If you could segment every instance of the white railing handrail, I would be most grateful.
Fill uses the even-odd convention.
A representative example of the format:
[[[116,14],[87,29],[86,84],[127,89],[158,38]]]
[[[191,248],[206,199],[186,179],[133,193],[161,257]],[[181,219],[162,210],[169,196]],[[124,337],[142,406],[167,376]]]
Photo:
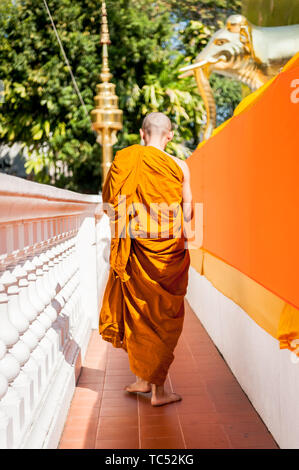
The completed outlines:
[[[101,202],[101,195],[93,195],[77,193],[69,190],[63,189],[48,185],[30,181],[24,179],[19,177],[4,174],[0,172],[0,195],[15,195],[40,198],[51,200],[79,202],[87,204],[89,203],[93,204]]]

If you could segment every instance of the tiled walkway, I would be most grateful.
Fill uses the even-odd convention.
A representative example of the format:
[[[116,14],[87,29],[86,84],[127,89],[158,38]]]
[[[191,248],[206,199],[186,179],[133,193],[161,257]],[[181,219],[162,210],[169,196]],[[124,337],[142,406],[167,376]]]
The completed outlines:
[[[84,365],[80,376],[60,443],[60,449],[126,449],[158,449],[245,448],[277,448],[277,445],[254,409],[196,316],[186,303],[186,315],[184,329],[175,352],[175,359],[170,369],[166,387],[181,394],[183,398],[181,402],[160,407],[152,407],[150,403],[150,394],[131,395],[123,390],[125,385],[136,379],[130,371],[126,353],[122,350],[113,348],[110,344],[103,342],[96,331],[92,333]]]

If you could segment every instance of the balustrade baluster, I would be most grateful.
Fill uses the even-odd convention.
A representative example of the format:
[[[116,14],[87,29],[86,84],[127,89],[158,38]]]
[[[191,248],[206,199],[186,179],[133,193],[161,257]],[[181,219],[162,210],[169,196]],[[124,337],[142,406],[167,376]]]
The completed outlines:
[[[39,314],[37,318],[45,328],[45,334],[41,340],[40,345],[45,348],[45,351],[47,351],[47,363],[48,367],[47,372],[49,374],[54,364],[55,351],[54,353],[55,344],[52,339],[50,329],[53,323],[52,316],[52,306],[50,305],[51,299],[51,293],[46,290],[44,282],[45,273],[42,268],[44,264],[40,258],[42,256],[37,254],[33,257],[32,262],[36,269],[35,273],[37,278],[35,283],[38,294],[44,305],[43,311]],[[54,319],[56,319],[56,315]]]
[[[0,372],[0,449],[8,449],[12,447],[13,440],[12,427],[12,421],[10,417],[6,414],[3,408],[1,400],[5,395],[8,389],[8,381],[5,375]],[[0,371],[1,369],[1,361],[5,356],[7,352],[6,346],[2,340],[0,340]]]
[[[54,301],[54,305],[58,306],[59,315],[55,323],[54,327],[58,329],[60,332],[61,349],[62,348],[67,338],[68,334],[68,320],[65,316],[63,312],[63,308],[66,302],[63,293],[63,280],[61,276],[60,261],[58,254],[58,250],[57,246],[53,246],[51,250],[49,250],[51,254],[50,255],[52,259],[53,266],[51,274],[52,278],[56,285],[56,295]]]
[[[1,404],[4,408],[5,412],[12,418],[12,423],[13,441],[17,440],[21,432],[24,422],[25,417],[24,412],[24,401],[12,387],[13,382],[20,372],[20,363],[11,352],[12,348],[19,340],[19,334],[17,328],[15,328],[9,320],[8,313],[8,297],[6,293],[3,284],[0,284],[0,340],[2,340],[6,347],[6,354],[0,362],[0,374],[5,377],[9,385],[6,393],[2,399]]]
[[[29,256],[23,266],[27,273],[28,286],[25,292],[28,294],[27,300],[31,306],[30,308],[34,310],[34,318],[31,324],[31,330],[37,338],[38,342],[37,347],[33,350],[32,355],[37,361],[40,365],[40,374],[39,393],[45,385],[48,372],[48,360],[46,351],[41,346],[41,342],[45,335],[46,331],[46,327],[41,322],[39,317],[43,310],[44,306],[37,293],[36,286],[36,281],[35,268],[31,260],[32,256]]]
[[[50,318],[51,322],[51,326],[46,333],[46,336],[49,338],[53,345],[53,352],[52,361],[54,365],[56,361],[59,349],[59,334],[54,327],[54,323],[56,322],[58,316],[57,302],[55,302],[55,296],[56,292],[55,288],[51,282],[51,279],[49,274],[51,269],[50,265],[50,260],[46,254],[42,251],[40,258],[43,264],[43,273],[44,271],[43,281],[45,290],[47,291],[50,297],[50,301],[49,305],[45,309],[45,314]]]
[[[18,298],[19,304],[19,309],[28,321],[29,325],[28,329],[23,333],[22,338],[23,342],[27,345],[30,350],[30,357],[23,367],[24,371],[30,376],[33,382],[33,403],[31,403],[31,408],[32,410],[37,400],[41,387],[41,369],[42,365],[35,359],[32,353],[39,343],[38,337],[32,327],[32,323],[36,320],[37,312],[32,304],[29,302],[28,291],[29,282],[27,278],[27,273],[20,262],[13,272],[14,274],[19,280],[18,284],[19,288],[19,294]]]
[[[29,347],[23,339],[23,336],[29,328],[29,322],[25,315],[22,312],[19,305],[19,293],[18,278],[13,274],[22,275],[16,267],[17,266],[12,266],[13,270],[11,274],[8,269],[2,277],[2,282],[6,289],[8,297],[8,316],[11,323],[18,331],[19,339],[11,349],[11,354],[18,360],[21,369],[19,374],[13,382],[14,389],[18,391],[19,395],[24,398],[25,417],[28,418],[33,407],[34,396],[33,395],[33,379],[24,372],[24,366],[29,359],[31,351]]]

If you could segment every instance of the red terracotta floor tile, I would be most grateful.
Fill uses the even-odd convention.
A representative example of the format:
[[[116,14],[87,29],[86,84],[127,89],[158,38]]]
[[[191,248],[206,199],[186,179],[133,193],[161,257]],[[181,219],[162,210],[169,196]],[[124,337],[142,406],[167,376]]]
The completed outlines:
[[[112,397],[108,395],[104,397],[103,398],[101,404],[102,402],[102,407],[110,406],[125,406],[134,410],[137,406],[138,400],[137,402],[137,397],[123,395],[122,393],[118,393],[118,396]]]
[[[221,367],[210,365],[205,365],[200,367],[201,378],[206,381],[209,380],[222,377],[220,378],[231,380],[232,376],[232,375],[229,370],[224,367],[220,366]]]
[[[120,424],[117,426],[114,425],[111,427],[100,426],[98,430],[97,436],[96,440],[109,440],[116,439],[120,440],[122,439],[126,439],[129,434],[130,438],[133,438],[131,437],[137,438],[139,437],[139,433],[138,426],[129,426],[122,424],[121,426]]]
[[[100,411],[99,410],[101,405],[101,401],[99,400],[94,400],[92,401],[88,398],[84,397],[79,399],[73,400],[71,410],[72,414],[75,409],[82,409],[82,411],[81,415],[88,414],[89,414],[94,410]]]
[[[172,384],[175,388],[176,385],[183,387],[197,386],[198,384],[202,384],[203,376],[201,373],[192,373],[183,371],[180,371],[176,372],[170,372],[170,376]]]
[[[219,355],[215,354],[216,355],[207,355],[197,356],[197,357],[194,362],[195,362],[198,369],[200,370],[204,370],[212,368],[214,369],[218,367],[220,368],[218,369],[226,369],[226,365],[223,360]]]
[[[118,391],[121,393],[122,390],[123,392],[126,385],[127,385],[127,381],[122,381],[124,380],[116,382],[115,383],[111,382],[105,382],[104,385],[104,390],[107,391]]]
[[[86,404],[82,405],[78,405],[74,403],[72,403],[72,404],[69,411],[67,420],[65,425],[67,425],[68,419],[73,418],[83,418],[87,420],[92,419],[94,417],[98,418],[99,414],[99,407],[95,407],[91,405]]]
[[[92,383],[86,382],[78,382],[77,387],[80,387],[80,389],[88,389],[94,392],[97,392],[100,399],[101,395],[102,397],[103,389],[103,382],[98,383],[96,382],[90,382]]]
[[[100,416],[107,416],[105,417],[114,416],[131,416],[133,412],[134,413],[137,413],[137,407],[136,405],[135,410],[125,405],[121,405],[123,406],[106,406],[101,408],[100,411]]]
[[[105,386],[108,384],[119,384],[123,386],[124,387],[129,382],[131,382],[132,378],[129,374],[125,375],[120,375],[122,376],[114,375],[106,376],[105,381]],[[134,378],[133,379],[134,381]]]
[[[78,384],[85,383],[99,383],[104,381],[105,373],[104,371],[100,371],[94,368],[82,367],[78,382]]]
[[[162,416],[170,414],[177,414],[176,407],[175,409],[175,404],[172,404],[164,406],[158,407],[153,407],[149,402],[146,406],[144,405],[140,406],[139,410],[140,414],[141,415],[145,415],[154,416],[152,415],[158,416]]]
[[[130,438],[120,439],[102,439],[96,440],[95,445],[95,449],[139,449],[139,438],[137,437],[128,437]]]
[[[87,398],[91,400],[97,400],[101,395],[101,390],[97,389],[98,388],[94,389],[94,384],[90,384],[91,388],[85,385],[81,386],[83,385],[78,384],[78,386],[77,386],[73,397],[74,399]]]
[[[124,354],[125,355],[119,357],[110,355],[108,354],[107,364],[114,364],[120,366],[129,367],[129,365],[128,356]]]
[[[247,423],[256,422],[258,418],[256,414],[252,412],[253,413],[240,412],[224,413],[214,412],[204,412],[186,413],[181,413],[179,416],[181,424],[190,425],[196,425],[201,423],[222,424],[230,424],[242,422],[243,423]]]
[[[183,397],[181,402],[160,407],[153,407],[150,402],[151,394],[131,394],[124,391],[124,387],[135,380],[135,376],[130,370],[127,353],[102,340],[97,331],[92,332],[86,356],[69,411],[59,448],[64,449],[139,449],[230,448],[277,448],[277,445],[248,399],[197,317],[186,302],[186,312],[184,329],[175,351],[175,358],[171,366],[166,383],[166,389],[175,391]]]
[[[206,388],[204,384],[198,384],[195,386],[193,388],[191,383],[190,386],[185,386],[177,385],[175,388],[175,392],[182,396],[182,397],[184,401],[184,397],[189,396],[194,396],[196,397],[204,395],[207,396],[207,392]]]
[[[183,434],[184,436],[187,448],[202,449],[226,449],[231,448],[230,442],[224,430],[222,425],[206,423],[202,423],[195,425],[182,425]]]
[[[95,422],[93,425],[89,425],[82,427],[76,427],[72,425],[69,425],[64,428],[63,437],[64,440],[83,440],[81,441],[86,440],[91,441],[92,439],[96,440],[97,425]]]
[[[154,438],[166,437],[181,436],[181,430],[179,425],[172,424],[168,425],[163,425],[159,424],[153,425],[148,425],[144,424],[146,425],[141,426],[140,432],[141,436],[141,439]]]
[[[175,405],[177,409],[178,414],[185,414],[199,412],[211,412],[216,411],[215,405],[207,394],[198,396],[191,395],[183,397],[182,401],[176,403]]]
[[[184,449],[185,445],[183,439],[179,437],[161,437],[159,438],[145,438],[141,440],[141,448],[144,449]]]
[[[98,425],[99,428],[104,427],[102,428],[111,427],[125,426],[132,427],[137,427],[138,425],[138,415],[136,414],[137,415],[110,417],[105,417],[101,416],[99,420]]]
[[[99,394],[97,395],[76,395],[73,399],[72,405],[75,406],[79,406],[86,407],[90,409],[91,407],[98,408],[100,407],[101,403],[101,395]]]
[[[68,419],[66,424],[64,428],[64,431],[68,429],[69,427],[70,429],[77,428],[86,429],[94,427],[98,427],[99,418],[98,414],[94,414],[96,415],[91,416],[86,419],[86,416],[70,416]]]
[[[177,372],[179,374],[184,369],[184,373],[188,374],[191,376],[200,372],[199,366],[190,362],[185,363],[179,362],[175,362],[171,367],[169,371],[169,373],[171,377],[176,376]]]
[[[109,404],[109,400],[113,404],[125,404],[133,406],[133,405],[137,406],[138,399],[137,394],[129,393],[124,390],[123,384],[110,384],[103,389],[102,403]]]
[[[227,395],[216,396],[212,396],[211,399],[215,405],[216,411],[221,412],[240,412],[245,411],[249,412],[252,408],[252,405],[246,396],[246,395],[242,396],[238,396],[234,394],[225,394]]]
[[[72,440],[61,439],[59,446],[59,449],[94,449],[95,445],[95,439],[87,440],[83,438],[82,439]]]
[[[132,401],[136,401],[136,396],[134,395],[124,391],[123,389],[122,391],[116,390],[107,390],[103,389],[103,399],[106,398],[117,398],[121,397],[129,399]]]
[[[220,379],[215,378],[217,379],[206,380],[206,386],[208,391],[211,395],[215,395],[220,396],[218,395],[235,394],[240,394],[244,395],[244,393],[242,389],[238,383],[234,380],[231,377],[229,380],[225,379]]]
[[[277,448],[277,446],[269,432],[265,428],[264,424],[261,422],[243,423],[245,422],[236,422],[238,423],[224,425],[225,431],[228,437],[231,442],[233,448],[245,448],[259,446],[269,446],[265,448]]]
[[[106,373],[106,377],[115,376],[128,376],[132,377],[133,381],[135,379],[135,375],[128,369],[121,368],[117,369],[107,368]]]
[[[145,414],[140,414],[140,426],[141,428],[146,425],[151,426],[164,426],[166,425],[171,426],[175,426],[175,427],[179,426],[179,419],[177,414],[154,415]]]

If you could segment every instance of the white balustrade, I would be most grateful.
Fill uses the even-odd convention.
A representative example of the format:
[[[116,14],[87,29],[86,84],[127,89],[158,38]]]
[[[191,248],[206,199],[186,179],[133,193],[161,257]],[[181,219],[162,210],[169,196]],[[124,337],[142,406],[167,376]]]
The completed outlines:
[[[57,448],[80,368],[87,346],[92,328],[98,328],[98,311],[108,269],[109,230],[107,222],[101,211],[100,196],[83,195],[0,174],[0,448]]]

